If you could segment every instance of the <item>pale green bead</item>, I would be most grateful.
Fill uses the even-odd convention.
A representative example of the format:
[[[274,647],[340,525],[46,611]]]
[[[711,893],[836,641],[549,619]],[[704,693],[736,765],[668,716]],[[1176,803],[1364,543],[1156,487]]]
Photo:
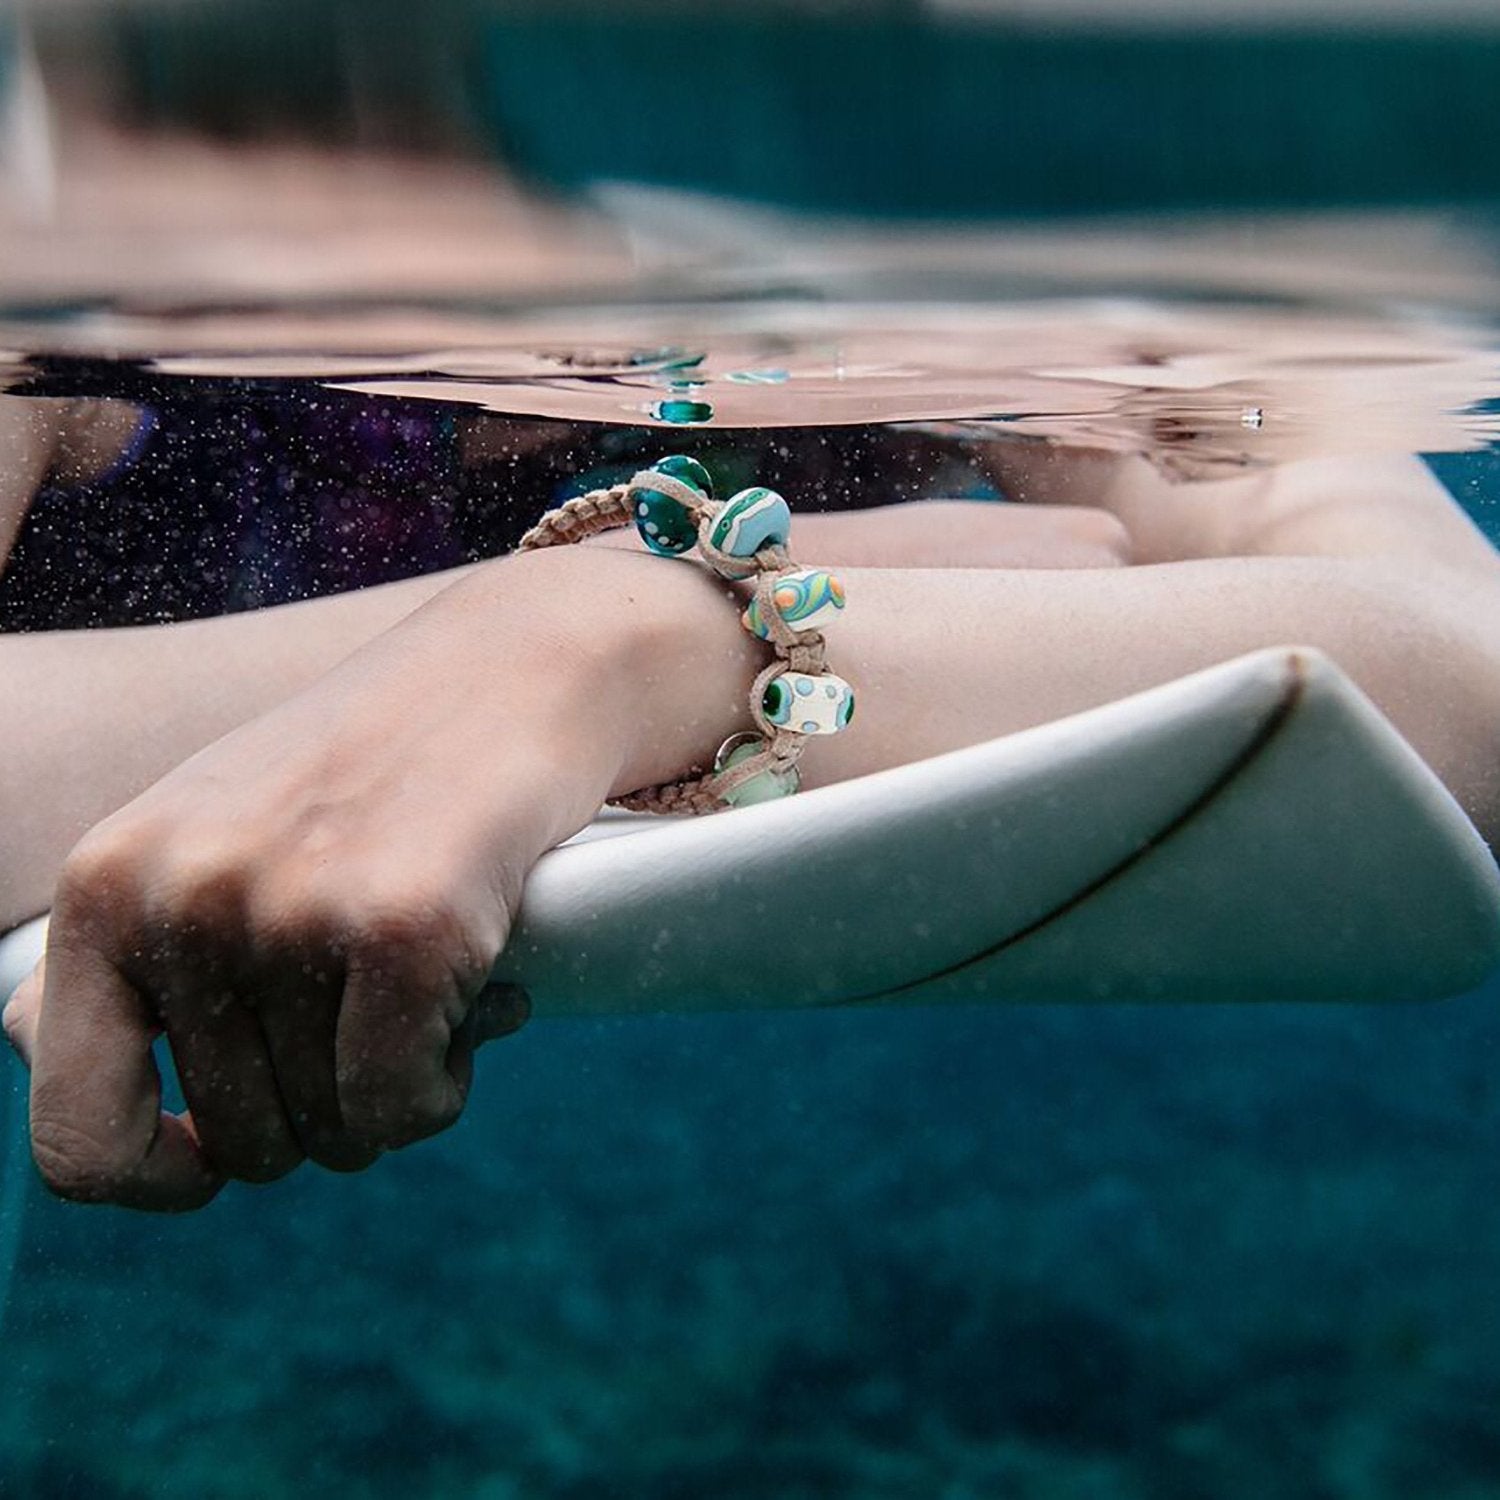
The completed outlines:
[[[783,771],[765,770],[730,791],[722,799],[731,807],[738,808],[781,799],[796,792],[800,785],[800,775],[795,766]],[[756,735],[736,736],[722,748],[715,762],[715,771],[720,772],[731,768],[763,750],[766,742]]]

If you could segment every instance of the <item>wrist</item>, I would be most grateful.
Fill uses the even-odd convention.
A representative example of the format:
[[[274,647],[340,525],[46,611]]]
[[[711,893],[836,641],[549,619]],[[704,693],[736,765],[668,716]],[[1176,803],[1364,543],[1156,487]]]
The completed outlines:
[[[747,707],[752,683],[768,658],[763,646],[744,630],[738,618],[747,601],[742,591],[694,561],[642,555],[626,558],[632,564],[630,586],[622,597],[621,627],[616,641],[620,655],[612,680],[623,689],[627,721],[619,742],[625,748],[611,797],[674,782],[712,767],[716,752],[730,735],[755,728]]]
[[[506,665],[494,675],[534,731],[527,736],[554,820],[541,834],[547,847],[581,828],[606,799],[682,776],[691,766],[706,767],[727,735],[751,727],[746,702],[764,653],[738,623],[743,602],[730,585],[694,563],[599,547],[569,547],[525,553],[484,566],[449,590],[470,606],[462,623],[466,651],[488,653]]]

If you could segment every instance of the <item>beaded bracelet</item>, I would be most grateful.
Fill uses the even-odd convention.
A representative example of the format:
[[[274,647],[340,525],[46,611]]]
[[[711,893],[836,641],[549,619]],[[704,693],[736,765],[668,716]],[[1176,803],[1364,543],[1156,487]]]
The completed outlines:
[[[757,731],[732,734],[719,749],[710,772],[612,799],[614,804],[634,811],[704,813],[771,800],[797,792],[801,780],[797,763],[810,737],[837,733],[853,718],[854,692],[846,681],[826,669],[823,629],[837,618],[846,601],[842,582],[828,570],[795,566],[788,553],[791,517],[787,502],[773,490],[753,486],[718,504],[707,468],[691,457],[670,455],[623,484],[581,495],[546,513],[519,541],[519,552],[574,542],[633,521],[647,549],[661,556],[679,556],[696,547],[711,569],[732,582],[755,581],[740,623],[771,646],[775,658],[753,681],[749,707]]]

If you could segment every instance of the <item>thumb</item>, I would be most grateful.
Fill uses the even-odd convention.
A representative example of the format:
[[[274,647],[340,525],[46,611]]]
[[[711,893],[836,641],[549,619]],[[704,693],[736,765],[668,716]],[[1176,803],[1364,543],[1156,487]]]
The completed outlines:
[[[34,1050],[45,976],[45,957],[37,963],[30,975],[16,988],[0,1014],[6,1039],[26,1067],[30,1069]]]

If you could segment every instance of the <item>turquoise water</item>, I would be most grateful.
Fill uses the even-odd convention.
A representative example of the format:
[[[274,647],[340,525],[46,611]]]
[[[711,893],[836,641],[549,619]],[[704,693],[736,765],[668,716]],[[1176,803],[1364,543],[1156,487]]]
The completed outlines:
[[[1428,1007],[934,1009],[534,1024],[483,1055],[473,1105],[455,1130],[350,1179],[303,1172],[272,1188],[232,1190],[201,1215],[163,1221],[65,1206],[30,1193],[0,1358],[0,1495],[23,1497],[472,1497],[476,1500],[845,1497],[1179,1500],[1472,1500],[1500,1492],[1500,985]],[[353,328],[312,355],[255,341],[248,323],[209,351],[139,320],[17,332],[11,398],[91,394],[153,412],[171,505],[120,470],[95,487],[47,496],[64,540],[69,517],[108,516],[92,547],[200,503],[184,475],[238,476],[258,502],[217,535],[238,561],[193,554],[219,593],[138,592],[129,608],[181,613],[343,585],[390,560],[379,548],[309,566],[330,494],[357,542],[424,509],[402,546],[484,545],[510,522],[483,503],[500,470],[565,485],[586,458],[603,473],[656,441],[784,463],[826,504],[985,484],[973,445],[1017,435],[1148,452],[1189,476],[1320,453],[1419,448],[1492,536],[1500,536],[1494,336],[1484,327],[1406,315],[1387,320],[1113,304],[968,310],[969,337],[950,319],[802,309],[730,332],[741,310],[536,315],[527,323],[457,319],[421,348]],[[714,408],[708,422],[663,422],[654,405],[688,398]]]

